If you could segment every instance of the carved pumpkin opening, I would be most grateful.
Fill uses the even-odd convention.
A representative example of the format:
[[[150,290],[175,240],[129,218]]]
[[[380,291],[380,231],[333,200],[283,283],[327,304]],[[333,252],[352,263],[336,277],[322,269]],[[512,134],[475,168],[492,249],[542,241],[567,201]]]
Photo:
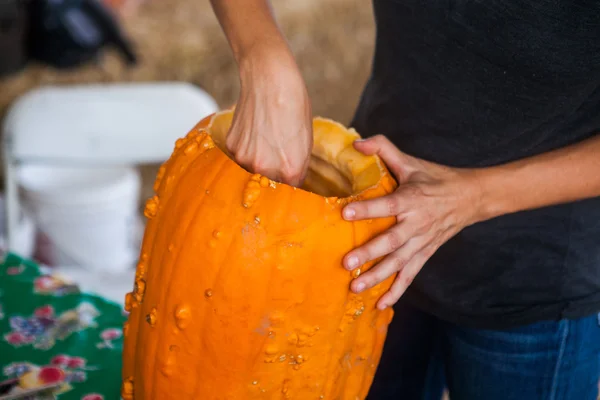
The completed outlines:
[[[380,160],[376,157],[366,156],[354,149],[352,143],[360,137],[357,132],[329,119],[315,117],[313,123],[314,145],[307,177],[301,189],[326,197],[347,197],[356,195],[365,190],[378,184],[385,172]],[[227,110],[215,114],[208,125],[207,129],[216,145],[226,154],[231,157],[225,146],[225,138],[233,118],[233,110]]]

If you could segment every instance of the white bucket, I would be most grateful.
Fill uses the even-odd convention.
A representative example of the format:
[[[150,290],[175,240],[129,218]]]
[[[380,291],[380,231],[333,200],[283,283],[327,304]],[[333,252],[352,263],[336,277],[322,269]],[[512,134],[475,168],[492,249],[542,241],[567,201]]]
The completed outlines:
[[[22,209],[18,209],[17,225],[14,234],[14,242],[12,245],[11,251],[25,258],[30,258],[33,254],[35,242],[35,225],[32,216]],[[5,200],[3,196],[0,196],[0,227],[5,227],[6,225]],[[4,232],[0,236],[0,248],[2,252],[7,251],[7,241]]]
[[[139,172],[135,169],[126,167],[108,168],[100,168],[62,167],[32,164],[22,166],[19,172],[20,182],[24,192],[25,205],[31,209],[42,237],[47,240],[44,261],[51,265],[70,266],[80,266],[99,271],[120,272],[134,265],[139,253],[142,224],[138,209],[141,180]]]

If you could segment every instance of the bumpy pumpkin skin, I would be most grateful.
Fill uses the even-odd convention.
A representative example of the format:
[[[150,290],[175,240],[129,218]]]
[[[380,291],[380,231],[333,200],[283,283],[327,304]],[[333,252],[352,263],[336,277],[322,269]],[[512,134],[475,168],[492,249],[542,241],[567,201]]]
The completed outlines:
[[[131,312],[124,329],[125,335],[122,396],[124,400],[171,399],[234,400],[257,399],[364,399],[372,382],[392,314],[392,309],[380,311],[375,308],[376,301],[391,285],[393,277],[365,293],[355,295],[348,288],[353,275],[342,267],[342,258],[350,250],[372,238],[396,222],[393,218],[354,222],[344,221],[341,216],[342,207],[349,202],[381,196],[392,192],[397,185],[381,162],[376,160],[381,172],[379,182],[355,195],[344,198],[325,197],[250,174],[239,166],[214,144],[210,134],[215,124],[230,124],[231,111],[204,118],[185,138],[178,140],[173,155],[160,169],[155,186],[156,195],[147,202],[145,213],[149,219],[145,234],[133,292],[126,296],[126,309]],[[315,118],[315,145],[351,157],[346,166],[352,170],[355,155],[351,142],[359,136],[330,120]],[[326,143],[325,137],[344,137],[343,143]]]

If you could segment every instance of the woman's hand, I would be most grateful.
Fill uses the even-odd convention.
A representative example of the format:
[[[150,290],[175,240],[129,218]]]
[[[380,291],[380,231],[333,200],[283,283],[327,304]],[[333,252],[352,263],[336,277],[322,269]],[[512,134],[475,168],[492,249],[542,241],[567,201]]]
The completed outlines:
[[[425,263],[440,246],[465,227],[476,222],[480,193],[479,185],[475,174],[471,171],[446,167],[415,158],[401,152],[385,136],[378,136],[365,140],[355,142],[355,148],[367,155],[378,154],[395,176],[400,185],[394,193],[380,198],[352,203],[343,208],[343,216],[347,221],[396,216],[397,224],[372,240],[348,253],[344,259],[344,266],[351,271],[369,261],[386,256],[380,262],[352,282],[351,289],[357,293],[374,286],[396,273],[398,274],[389,291],[380,298],[377,305],[381,309],[393,305],[401,296]]]
[[[300,186],[307,172],[313,143],[311,107],[305,85],[291,54],[286,51],[274,52],[272,48],[265,48],[265,52],[255,48],[240,64],[241,89],[239,101],[236,107],[232,124],[226,140],[226,146],[238,163],[253,173],[259,173],[277,181],[296,186]]]

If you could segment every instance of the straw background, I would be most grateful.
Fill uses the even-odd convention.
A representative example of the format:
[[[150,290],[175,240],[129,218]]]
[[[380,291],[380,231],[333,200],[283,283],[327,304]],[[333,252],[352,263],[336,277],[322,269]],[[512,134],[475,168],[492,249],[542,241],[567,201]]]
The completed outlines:
[[[0,119],[12,101],[27,91],[40,85],[57,84],[63,85],[88,82],[123,82],[176,80],[192,82],[209,92],[222,107],[236,102],[238,91],[237,69],[226,41],[207,0],[145,0],[134,13],[120,15],[123,28],[133,40],[141,59],[140,65],[128,70],[112,51],[106,51],[98,63],[69,71],[57,71],[43,66],[31,65],[17,74],[0,80]],[[273,5],[280,25],[288,38],[309,89],[314,113],[348,123],[369,73],[374,42],[374,24],[370,2],[363,0],[272,0]],[[149,196],[157,166],[143,166],[144,185],[143,198]]]

